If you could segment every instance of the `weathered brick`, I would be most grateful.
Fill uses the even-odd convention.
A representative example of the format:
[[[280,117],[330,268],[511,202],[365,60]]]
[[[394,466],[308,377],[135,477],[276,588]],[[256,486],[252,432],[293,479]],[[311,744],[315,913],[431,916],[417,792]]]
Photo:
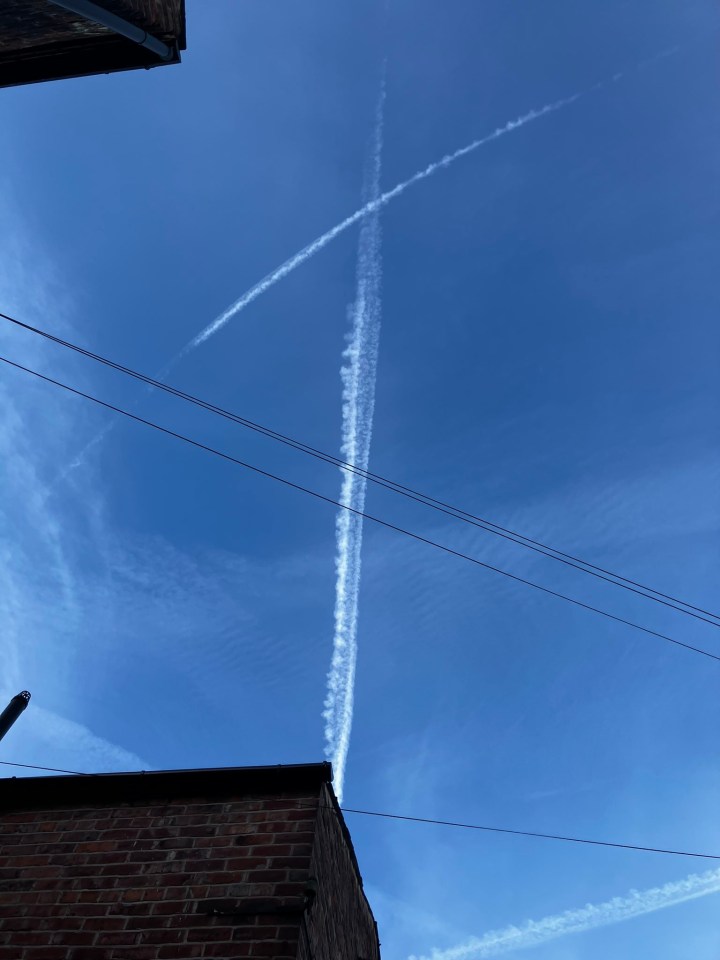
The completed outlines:
[[[171,945],[162,946],[158,949],[157,954],[158,960],[191,960],[203,956],[209,956],[208,952],[203,952],[203,946],[199,944],[195,945],[189,944]],[[227,952],[227,947],[222,945],[221,949]]]
[[[234,943],[230,949],[227,944],[204,944],[202,956],[206,957],[221,958],[221,960],[236,960],[236,958],[251,956],[252,942],[245,943]]]
[[[68,955],[68,960],[107,960],[111,956],[109,950],[105,948],[94,946],[96,947],[81,947],[70,951]]]
[[[202,928],[192,928],[187,931],[186,938],[188,942],[217,942],[219,941],[228,942],[232,939],[233,927],[225,927],[209,926]]]
[[[347,842],[332,805],[332,797],[324,786],[321,798],[302,795],[209,795],[163,801],[102,804],[13,813],[14,822],[0,815],[0,960],[34,960],[71,960],[239,960],[243,958],[311,960],[300,931],[300,915],[266,911],[278,903],[301,904],[305,885],[311,874],[318,880],[318,898],[306,921],[314,960],[379,960],[374,926]],[[208,900],[222,901],[222,912],[216,915],[208,911]],[[250,900],[266,902],[255,912],[246,912]]]

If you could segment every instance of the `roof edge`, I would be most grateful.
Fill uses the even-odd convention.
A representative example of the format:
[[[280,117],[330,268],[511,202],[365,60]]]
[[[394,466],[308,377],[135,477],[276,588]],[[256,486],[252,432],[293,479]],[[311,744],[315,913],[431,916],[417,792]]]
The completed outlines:
[[[311,791],[318,794],[323,784],[332,782],[332,768],[328,762],[305,764],[244,767],[229,767],[69,775],[65,776],[15,777],[0,778],[0,810],[55,808],[66,804],[127,803],[164,799],[191,798],[210,798],[221,795]]]

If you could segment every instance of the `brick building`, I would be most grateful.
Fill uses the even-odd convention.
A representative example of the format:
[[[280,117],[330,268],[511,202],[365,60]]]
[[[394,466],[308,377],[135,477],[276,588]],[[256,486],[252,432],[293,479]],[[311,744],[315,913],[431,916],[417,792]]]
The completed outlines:
[[[180,51],[186,47],[184,0],[0,0],[0,87],[131,69],[147,68],[180,62]]]
[[[8,779],[0,780],[0,959],[5,960],[154,960],[259,958],[287,960],[379,960],[379,942],[347,829],[330,784],[331,772],[328,764]]]

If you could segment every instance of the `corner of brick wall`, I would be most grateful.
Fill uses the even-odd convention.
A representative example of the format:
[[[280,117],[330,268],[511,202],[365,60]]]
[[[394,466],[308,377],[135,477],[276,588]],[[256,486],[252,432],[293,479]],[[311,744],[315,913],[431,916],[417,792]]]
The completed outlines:
[[[299,946],[299,960],[381,960],[376,925],[362,886],[355,862],[338,817],[329,788],[323,785],[315,829],[315,837],[310,865],[310,876],[317,881],[317,897],[311,909],[307,912]]]

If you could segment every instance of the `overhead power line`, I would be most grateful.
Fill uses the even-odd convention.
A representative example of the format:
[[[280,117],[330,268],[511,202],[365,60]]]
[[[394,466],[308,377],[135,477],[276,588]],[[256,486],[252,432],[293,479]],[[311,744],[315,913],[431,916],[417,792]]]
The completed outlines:
[[[647,846],[559,835],[491,826],[428,818],[349,808],[344,806],[340,808],[345,813],[384,818],[392,820],[427,824],[493,833],[505,834],[573,843],[669,855],[695,857],[705,859],[720,860],[720,855],[699,853]]]
[[[25,366],[0,356],[0,362],[33,376],[43,381],[151,428],[236,465],[334,506],[362,517],[384,528],[389,529],[463,560],[568,603],[672,644],[719,662],[720,656],[711,652],[619,616],[488,563],[364,511],[359,510],[288,479],[272,473],[201,442],[135,414]]]
[[[1,765],[34,770],[64,774],[76,776],[91,777],[97,776],[102,774],[94,774],[60,768],[56,768],[32,764],[26,764],[17,762],[5,761],[0,761]]]
[[[657,854],[715,860],[720,860],[720,854],[713,854],[642,845],[600,840],[555,834],[446,820],[347,807],[341,805],[340,809],[346,814],[358,815],[395,821],[415,823],[540,839]],[[1,765],[83,777],[95,777],[104,775],[50,767],[6,761],[0,761]],[[288,804],[315,809],[324,805],[287,798]],[[331,810],[335,807],[325,807]],[[146,771],[134,771],[138,773]]]
[[[714,626],[720,628],[720,615],[599,566],[481,517],[376,473],[368,471],[307,444],[135,370],[4,313],[0,312],[0,317],[19,327],[146,384],[267,437],[340,469],[363,477],[375,484],[444,514],[533,551],[581,572]]]

